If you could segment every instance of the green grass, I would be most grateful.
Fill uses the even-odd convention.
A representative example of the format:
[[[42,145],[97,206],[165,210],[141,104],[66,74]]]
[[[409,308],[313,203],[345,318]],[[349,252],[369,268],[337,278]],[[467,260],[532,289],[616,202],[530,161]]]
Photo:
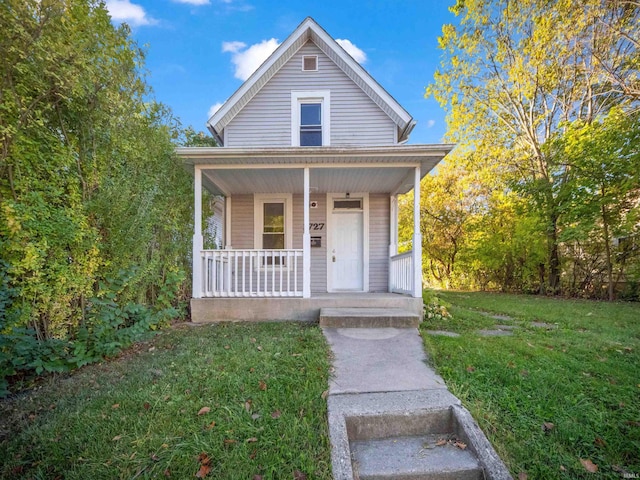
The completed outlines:
[[[251,479],[257,474],[266,479],[294,478],[296,470],[310,478],[330,479],[331,475],[325,396],[329,371],[328,348],[318,327],[294,323],[273,324],[227,324],[167,330],[114,360],[85,368],[72,375],[48,378],[40,387],[0,403],[0,478],[71,479],[193,478],[202,465],[197,456],[207,454],[208,478]],[[208,407],[210,412],[198,415],[202,407]]]
[[[595,478],[593,473],[588,473],[580,460],[590,460],[598,466],[597,478],[637,478],[640,473],[640,305],[545,298],[541,297],[479,293],[443,292],[437,294],[446,305],[453,318],[430,319],[422,324],[422,330],[442,329],[461,333],[459,339],[422,334],[431,360],[452,391],[472,413],[516,478],[522,471],[531,479],[562,478]],[[509,323],[518,326],[512,337],[480,337],[475,331]],[[513,320],[496,320],[481,313],[509,315]],[[554,328],[536,328],[530,324],[534,321],[553,324]],[[554,424],[546,433],[542,425],[547,421]]]

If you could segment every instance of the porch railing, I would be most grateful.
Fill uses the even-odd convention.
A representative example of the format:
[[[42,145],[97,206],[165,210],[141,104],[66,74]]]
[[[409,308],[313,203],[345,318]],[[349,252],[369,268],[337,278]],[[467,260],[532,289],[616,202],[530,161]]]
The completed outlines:
[[[202,297],[303,297],[302,265],[303,250],[299,249],[267,250],[237,250],[204,250],[201,253],[203,265]]]
[[[389,288],[392,293],[413,294],[413,255],[412,251],[409,251],[390,257],[389,274]]]

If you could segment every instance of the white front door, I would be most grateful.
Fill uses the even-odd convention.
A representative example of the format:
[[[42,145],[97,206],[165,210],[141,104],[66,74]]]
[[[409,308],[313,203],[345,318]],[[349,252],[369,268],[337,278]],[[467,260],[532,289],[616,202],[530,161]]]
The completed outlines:
[[[331,246],[329,263],[330,273],[330,291],[363,291],[364,287],[363,254],[363,211],[350,211],[338,212],[334,211],[332,216],[331,229]]]

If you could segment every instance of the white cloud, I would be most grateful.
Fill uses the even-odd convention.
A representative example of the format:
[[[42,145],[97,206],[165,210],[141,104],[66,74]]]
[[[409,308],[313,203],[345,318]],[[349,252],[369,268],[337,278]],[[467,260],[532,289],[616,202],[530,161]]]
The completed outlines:
[[[125,22],[132,26],[154,25],[158,21],[154,19],[147,14],[142,6],[133,3],[129,0],[107,0],[106,7],[112,19],[117,22]]]
[[[229,52],[233,53],[231,61],[235,66],[235,71],[234,76],[239,79],[244,81],[271,55],[279,45],[278,39],[272,38],[250,46],[247,49],[245,43],[237,41],[227,42],[223,42],[222,47],[222,52]]]
[[[236,41],[233,41],[229,42],[223,42],[222,45],[222,52],[232,52],[234,53],[246,47],[246,45],[244,42]]]
[[[432,119],[429,119],[426,124],[426,128],[432,128],[436,123],[436,121]]]
[[[187,4],[195,6],[199,6],[206,5],[210,4],[210,0],[173,0],[174,2],[179,3]]]
[[[222,107],[223,103],[219,102],[217,102],[210,107],[208,111],[208,118],[210,118],[212,116]]]
[[[336,39],[336,42],[359,63],[363,64],[367,61],[367,57],[364,51],[359,48],[348,39]]]

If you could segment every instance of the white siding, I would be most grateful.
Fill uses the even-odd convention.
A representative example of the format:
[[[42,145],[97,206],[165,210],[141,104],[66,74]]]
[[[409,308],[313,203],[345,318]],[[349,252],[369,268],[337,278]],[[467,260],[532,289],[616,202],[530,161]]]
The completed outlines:
[[[250,146],[291,146],[291,90],[331,90],[331,146],[340,146],[389,145],[394,144],[396,127],[394,122],[330,59],[313,42],[307,42],[274,76],[238,114],[227,126],[225,132],[225,147]],[[318,72],[302,72],[301,67],[302,55],[318,55]]]
[[[379,194],[370,194],[369,199],[369,241],[370,245],[369,258],[369,290],[372,292],[384,292],[388,291],[389,239],[390,240],[389,230],[390,220],[390,204],[389,195]]]

